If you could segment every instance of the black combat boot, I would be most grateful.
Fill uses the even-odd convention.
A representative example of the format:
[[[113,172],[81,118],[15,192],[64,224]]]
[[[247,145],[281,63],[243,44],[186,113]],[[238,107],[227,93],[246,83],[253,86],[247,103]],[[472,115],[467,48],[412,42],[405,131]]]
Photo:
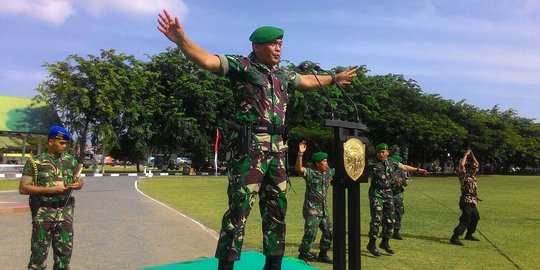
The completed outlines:
[[[403,237],[400,235],[399,230],[400,229],[395,229],[393,233],[393,239],[402,240],[403,240]]]
[[[377,257],[381,255],[380,254],[376,247],[376,238],[370,238],[370,240],[367,246],[366,247],[370,252],[372,255]]]
[[[234,268],[234,261],[229,262],[227,261],[219,260],[218,266],[218,270],[233,270]]]
[[[472,241],[480,241],[479,239],[475,237],[471,234],[466,234],[464,238],[464,239]]]
[[[329,263],[333,263],[333,260],[328,256],[327,251],[320,251],[318,257],[318,261],[320,262]]]
[[[279,255],[277,256],[267,256],[266,259],[265,264],[262,270],[281,270],[283,255]]]
[[[387,253],[392,254],[394,254],[394,252],[391,248],[389,244],[389,238],[383,238],[379,246],[380,248],[384,249]]]
[[[463,243],[459,240],[458,236],[459,238],[459,236],[455,234],[454,233],[450,239],[450,243],[456,245],[463,246]]]
[[[298,256],[298,258],[306,262],[313,262],[317,261],[318,258],[317,257],[314,253],[310,252],[304,253],[305,252],[301,252]]]

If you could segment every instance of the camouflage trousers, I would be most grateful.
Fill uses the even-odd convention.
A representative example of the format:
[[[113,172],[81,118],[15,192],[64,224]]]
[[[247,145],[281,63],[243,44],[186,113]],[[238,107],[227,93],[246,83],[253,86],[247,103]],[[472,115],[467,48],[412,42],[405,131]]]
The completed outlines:
[[[394,224],[393,226],[394,230],[400,230],[402,218],[405,212],[405,210],[403,200],[403,196],[401,193],[400,196],[396,197],[396,194],[394,194],[394,198],[393,200],[395,211],[395,219]]]
[[[248,155],[237,158],[232,158],[229,163],[228,172],[229,176],[228,191],[228,209],[223,216],[220,237],[218,241],[215,257],[224,261],[235,261],[240,259],[246,222],[254,203],[255,197],[259,194],[259,206],[262,222],[263,244],[263,254],[267,256],[276,256],[284,254],[286,225],[285,220],[287,206],[286,187],[285,152],[272,154],[259,151],[254,151]]]
[[[371,218],[369,234],[369,238],[375,238],[378,234],[379,230],[379,226],[383,225],[382,226],[381,238],[389,238],[392,233],[394,220],[395,210],[393,201],[391,197],[385,198],[378,196],[369,196],[370,204],[370,208]]]
[[[69,269],[69,266],[72,253],[73,243],[73,222],[72,215],[65,215],[63,221],[53,221],[49,220],[43,221],[38,221],[33,219],[32,224],[31,249],[31,254],[28,269],[46,269],[46,260],[48,256],[48,248],[52,245],[54,264],[53,269]]]
[[[332,226],[332,221],[329,215],[323,216],[306,216],[305,219],[304,230],[304,234],[300,245],[298,249],[299,253],[307,254],[310,250],[312,244],[316,238],[318,228],[320,228],[322,235],[320,240],[319,247],[320,251],[325,251],[329,250],[332,244],[333,237]]]

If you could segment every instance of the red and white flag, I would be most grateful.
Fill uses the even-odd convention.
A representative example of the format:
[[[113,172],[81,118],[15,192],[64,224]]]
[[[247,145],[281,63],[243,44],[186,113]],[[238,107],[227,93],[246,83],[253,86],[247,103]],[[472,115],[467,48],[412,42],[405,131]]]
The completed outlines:
[[[215,164],[215,174],[217,174],[218,170],[218,152],[219,134],[219,129],[216,129],[215,149],[214,166]]]

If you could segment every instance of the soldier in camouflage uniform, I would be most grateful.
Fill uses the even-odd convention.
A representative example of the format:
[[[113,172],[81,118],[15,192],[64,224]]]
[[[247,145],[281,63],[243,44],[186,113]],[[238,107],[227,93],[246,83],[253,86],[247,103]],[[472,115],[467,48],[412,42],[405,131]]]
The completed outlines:
[[[375,256],[381,256],[376,247],[376,240],[379,230],[379,226],[383,225],[381,235],[382,239],[381,244],[378,246],[390,254],[394,253],[389,244],[389,239],[393,229],[395,210],[393,199],[392,185],[394,184],[396,171],[401,170],[409,172],[415,172],[423,174],[428,174],[426,170],[402,164],[388,159],[389,152],[387,144],[381,143],[376,146],[376,152],[377,162],[374,164],[372,173],[371,184],[369,191],[370,210],[371,216],[369,235],[369,243],[366,247],[371,254]]]
[[[296,169],[299,174],[302,175],[306,182],[306,189],[303,210],[303,216],[305,220],[304,233],[299,249],[299,254],[298,258],[307,261],[316,261],[332,263],[332,261],[326,252],[331,248],[333,236],[331,214],[329,213],[328,206],[326,201],[328,189],[335,174],[335,170],[329,168],[327,160],[328,154],[323,152],[316,152],[311,158],[315,169],[302,167],[303,159],[303,155],[307,148],[305,141],[299,143],[299,150],[296,162]],[[311,245],[315,240],[318,228],[320,228],[322,235],[319,246],[320,251],[318,256],[310,252]]]
[[[83,186],[83,180],[74,178],[74,172],[77,166],[77,162],[73,156],[63,152],[71,138],[66,130],[54,125],[50,130],[48,140],[48,147],[47,151],[28,160],[25,165],[19,187],[20,193],[28,195],[32,218],[31,254],[27,269],[46,269],[46,263],[49,245],[52,245],[54,262],[54,269],[69,269],[73,245],[73,228],[74,198],[70,196],[72,190],[80,190]]]
[[[234,144],[230,147],[231,157],[228,163],[229,186],[228,191],[229,206],[222,219],[222,226],[215,256],[219,259],[218,269],[233,269],[235,261],[239,260],[242,247],[245,225],[257,194],[260,198],[259,206],[263,225],[263,252],[266,257],[265,269],[280,269],[285,246],[285,218],[287,206],[286,187],[287,177],[285,159],[287,151],[285,140],[285,120],[288,92],[295,87],[303,89],[317,89],[319,84],[315,75],[300,75],[291,70],[279,66],[284,31],[276,27],[266,26],[256,29],[249,38],[253,50],[248,57],[228,55],[217,55],[211,54],[188,38],[178,18],[171,16],[165,9],[158,17],[158,29],[170,40],[175,43],[188,58],[200,67],[229,77],[232,83],[236,113],[231,137]],[[356,75],[356,69],[348,69],[333,76],[317,76],[323,86],[329,85],[334,81],[340,84],[349,84]]]
[[[402,218],[405,212],[404,203],[403,201],[404,197],[404,186],[408,185],[409,174],[407,172],[400,170],[396,170],[392,187],[392,195],[395,211],[395,218],[393,228],[393,232],[392,239],[403,240],[403,238],[400,234],[401,224]],[[395,147],[392,150],[392,155],[389,159],[397,163],[402,163],[402,159],[399,155],[399,148]]]
[[[461,188],[461,195],[459,205],[462,212],[460,217],[458,226],[454,229],[452,237],[450,239],[450,243],[461,246],[464,244],[458,239],[467,229],[467,232],[464,239],[474,241],[480,241],[473,234],[476,230],[477,225],[480,218],[479,212],[476,206],[478,202],[476,173],[479,167],[479,163],[475,157],[473,151],[468,147],[463,157],[460,161],[460,172],[459,177]]]

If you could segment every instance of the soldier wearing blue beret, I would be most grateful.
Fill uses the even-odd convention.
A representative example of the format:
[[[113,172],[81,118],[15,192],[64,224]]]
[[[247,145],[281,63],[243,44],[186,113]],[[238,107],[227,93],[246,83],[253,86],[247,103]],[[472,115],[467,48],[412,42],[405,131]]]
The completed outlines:
[[[46,152],[28,159],[23,169],[22,177],[19,186],[19,193],[29,195],[29,202],[32,218],[31,254],[29,260],[28,269],[45,269],[49,245],[52,245],[54,265],[54,269],[69,269],[73,245],[73,227],[74,199],[71,195],[71,190],[80,190],[84,184],[82,179],[78,177],[77,166],[77,161],[71,154],[64,153],[71,138],[67,130],[59,126],[52,126],[48,134],[48,147]]]
[[[263,222],[263,252],[266,257],[265,270],[280,269],[285,247],[285,221],[287,200],[286,191],[286,182],[287,178],[285,157],[287,153],[286,136],[287,132],[286,121],[287,96],[291,93],[291,88],[308,89],[318,89],[320,85],[327,86],[334,82],[345,85],[350,83],[356,75],[356,69],[347,69],[332,76],[301,75],[290,69],[279,66],[282,53],[284,30],[273,26],[264,26],[256,29],[249,38],[252,44],[252,51],[247,57],[234,55],[219,55],[211,54],[188,38],[178,18],[164,10],[159,15],[158,28],[166,37],[177,45],[186,57],[202,68],[228,77],[232,83],[235,100],[236,118],[231,130],[231,138],[237,138],[230,150],[231,158],[227,163],[229,167],[228,209],[223,216],[220,236],[215,255],[219,260],[218,269],[233,269],[235,261],[240,259],[245,225],[255,197],[260,195],[261,215]]]

